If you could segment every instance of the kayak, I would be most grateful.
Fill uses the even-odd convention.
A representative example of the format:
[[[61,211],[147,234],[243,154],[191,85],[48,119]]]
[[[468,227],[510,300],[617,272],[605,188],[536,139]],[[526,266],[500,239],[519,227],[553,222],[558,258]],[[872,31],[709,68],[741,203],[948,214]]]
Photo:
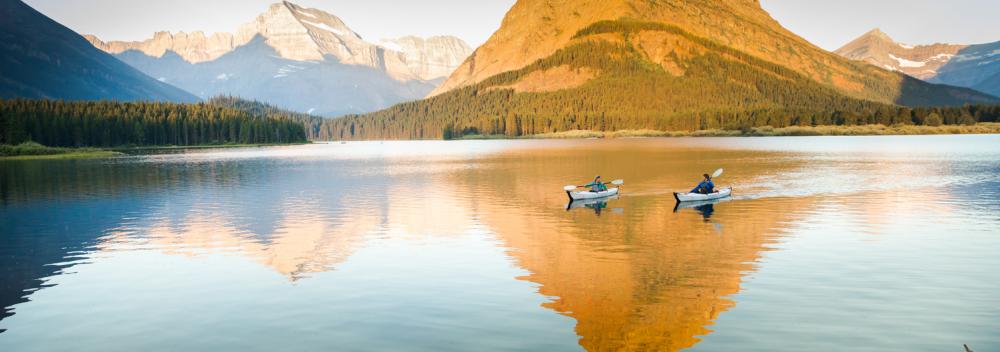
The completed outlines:
[[[619,188],[610,188],[605,191],[598,192],[586,191],[581,191],[577,192],[567,191],[567,195],[568,195],[571,201],[577,200],[592,199],[604,198],[614,196],[619,193]]]
[[[675,192],[674,195],[675,199],[679,202],[685,202],[704,201],[718,199],[728,197],[732,194],[732,186],[709,194],[691,193],[683,193]]]

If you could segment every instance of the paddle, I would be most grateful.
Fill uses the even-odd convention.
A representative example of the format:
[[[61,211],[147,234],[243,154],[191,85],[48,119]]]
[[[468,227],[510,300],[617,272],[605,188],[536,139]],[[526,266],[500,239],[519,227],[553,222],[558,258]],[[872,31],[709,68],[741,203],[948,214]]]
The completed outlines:
[[[566,191],[571,191],[576,189],[579,188],[588,187],[586,186],[582,186],[568,185],[564,187],[565,192]],[[614,181],[604,183],[604,184],[623,185],[624,181],[620,179],[616,180],[612,180]]]

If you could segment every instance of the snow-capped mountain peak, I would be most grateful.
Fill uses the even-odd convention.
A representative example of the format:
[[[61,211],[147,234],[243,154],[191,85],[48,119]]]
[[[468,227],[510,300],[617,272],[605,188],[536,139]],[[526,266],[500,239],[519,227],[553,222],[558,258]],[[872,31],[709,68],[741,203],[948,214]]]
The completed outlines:
[[[950,59],[967,46],[951,44],[910,45],[897,42],[879,29],[873,29],[834,52],[840,55],[852,59],[865,61],[874,65],[890,70],[902,72],[911,76],[923,79],[928,79],[937,75],[939,69],[948,63]]]
[[[852,59],[863,61],[882,68],[899,72],[934,83],[941,83],[971,88],[1000,97],[1000,42],[970,45],[954,44],[907,45],[895,41],[878,28],[865,34],[835,51],[839,55]]]
[[[284,1],[270,5],[259,14],[233,32],[208,34],[201,32],[180,33],[158,32],[149,39],[139,42],[103,41],[91,35],[87,38],[92,44],[151,77],[155,77],[204,98],[220,95],[229,95],[264,101],[287,109],[326,116],[361,113],[386,108],[399,102],[423,98],[466,59],[472,50],[456,37],[407,37],[375,43],[368,42],[339,17],[319,9],[307,8]]]
[[[286,0],[272,5],[252,21],[239,27],[235,33],[216,33],[208,36],[201,32],[185,33],[158,32],[150,39],[140,42],[104,42],[94,36],[86,36],[91,43],[104,51],[116,54],[131,50],[136,50],[153,57],[162,57],[168,51],[173,51],[190,64],[211,61],[253,41],[258,35],[283,58],[298,61],[317,61],[334,60],[344,64],[366,66],[385,71],[392,78],[400,81],[415,80],[432,80],[445,77],[453,70],[471,53],[471,49],[459,39],[454,37],[434,37],[426,39],[414,37],[398,38],[399,45],[384,43],[380,45],[367,42],[338,17],[318,9],[302,7]]]
[[[364,49],[371,45],[365,42],[339,18],[320,10],[304,8],[286,1],[273,4],[253,21],[242,26],[236,33],[236,42],[240,45],[247,43],[258,35],[265,38],[267,44],[275,49],[281,57],[299,61],[324,60],[324,55],[332,55],[342,62],[352,64],[366,63],[371,58],[358,56],[365,56]]]

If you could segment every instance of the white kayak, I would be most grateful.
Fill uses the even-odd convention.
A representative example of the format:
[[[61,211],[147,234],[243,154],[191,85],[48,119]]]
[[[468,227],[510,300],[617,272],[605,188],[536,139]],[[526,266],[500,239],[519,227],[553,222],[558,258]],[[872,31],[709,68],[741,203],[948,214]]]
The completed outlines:
[[[577,192],[567,191],[567,195],[568,195],[571,201],[576,200],[592,199],[603,198],[614,196],[619,193],[619,188],[609,188],[605,191],[598,192],[586,191],[579,191]]]
[[[691,193],[681,193],[675,192],[674,195],[675,199],[679,202],[685,202],[702,201],[718,199],[727,197],[731,196],[732,192],[732,186],[709,194]]]

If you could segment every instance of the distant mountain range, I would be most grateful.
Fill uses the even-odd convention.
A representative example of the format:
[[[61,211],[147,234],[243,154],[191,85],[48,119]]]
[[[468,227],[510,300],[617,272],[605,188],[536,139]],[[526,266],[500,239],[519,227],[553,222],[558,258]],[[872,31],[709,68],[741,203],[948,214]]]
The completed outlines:
[[[219,95],[232,95],[263,101],[297,111],[328,116],[377,110],[399,102],[423,98],[460,64],[472,52],[467,44],[458,38],[443,36],[427,38],[410,37],[382,40],[377,44],[366,41],[335,16],[317,9],[304,8],[286,1],[272,5],[254,20],[242,26],[234,33],[157,33],[150,39],[139,42],[104,41],[92,35],[86,37],[92,44],[156,79],[174,85],[204,98]]]
[[[437,138],[444,134],[532,134],[580,129],[603,130],[640,129],[667,130],[822,124],[907,123],[914,112],[898,106],[948,106],[999,102],[999,97],[981,92],[1000,93],[1000,43],[967,46],[942,44],[911,47],[897,43],[880,31],[872,31],[837,52],[875,65],[854,61],[820,49],[782,27],[754,0],[576,0],[572,1],[518,0],[490,39],[474,52],[457,37],[408,37],[368,42],[334,15],[285,1],[271,5],[265,12],[232,33],[155,33],[151,39],[135,42],[105,41],[93,36],[81,37],[17,0],[0,1],[0,49],[3,55],[0,97],[194,101],[222,95],[251,99],[294,111],[323,116],[352,115],[327,122],[308,121],[311,135],[339,138]]]
[[[578,129],[601,130],[641,129],[679,130],[762,125],[829,124],[848,116],[874,116],[881,109],[886,117],[893,105],[934,106],[997,102],[997,98],[966,88],[930,84],[909,76],[848,60],[817,47],[782,27],[754,0],[584,0],[570,1],[520,0],[508,12],[499,29],[481,46],[425,101],[401,104],[386,110],[331,122],[331,133],[346,138],[438,138],[446,132],[519,135]],[[391,119],[394,125],[381,123]]]
[[[124,101],[149,100],[160,100],[180,102],[198,101],[197,97],[173,86],[155,80],[106,53],[96,49],[78,34],[54,21],[19,0],[2,0],[0,4],[0,98],[40,98],[74,100],[107,100],[112,99]]]
[[[889,70],[898,71],[931,82],[971,88],[1000,97],[1000,41],[991,43],[974,45],[954,44],[907,45],[895,41],[878,28],[865,34],[835,51],[839,55],[855,60],[860,60]]]

